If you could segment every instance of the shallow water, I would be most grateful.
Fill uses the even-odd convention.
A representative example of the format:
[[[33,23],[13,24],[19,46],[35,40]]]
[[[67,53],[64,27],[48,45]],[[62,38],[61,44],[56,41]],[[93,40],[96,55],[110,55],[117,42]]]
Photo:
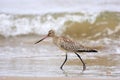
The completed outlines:
[[[35,45],[34,42],[35,42],[41,38],[42,37],[34,36],[19,36],[17,37],[1,38],[0,45],[0,76],[27,76],[54,77],[64,77],[62,76],[71,77],[92,77],[109,78],[107,77],[114,78],[120,78],[119,75],[120,77],[120,52],[119,50],[120,46],[117,42],[117,41],[110,44],[104,43],[104,48],[98,48],[99,53],[88,53],[80,54],[82,58],[86,64],[87,68],[83,73],[82,70],[82,65],[79,59],[75,54],[71,53],[68,54],[68,60],[66,64],[63,66],[64,70],[61,70],[60,67],[65,58],[65,53],[57,48],[56,46],[52,44],[51,39],[47,39],[44,41],[40,43]],[[100,46],[101,44],[99,40],[99,42],[95,41],[91,41],[83,43],[88,45],[86,46],[91,46],[91,44],[95,44],[96,46]]]
[[[120,0],[97,0],[99,1],[94,0],[90,1],[90,0],[41,0],[18,0],[20,1],[14,0],[9,1],[4,0],[0,0],[0,76],[30,76],[51,77],[60,76],[74,77],[72,76],[79,77],[94,77],[109,78],[107,77],[114,78],[120,78],[120,34]],[[60,66],[63,62],[65,58],[65,52],[60,50],[54,45],[52,43],[51,39],[48,39],[36,45],[34,43],[45,35],[50,29],[54,29],[57,35],[64,35],[78,41],[82,44],[88,46],[92,46],[92,48],[98,49],[98,53],[81,53],[80,55],[86,64],[87,68],[83,73],[82,70],[82,65],[78,57],[74,53],[69,53],[67,62],[64,66],[64,70],[60,70]]]

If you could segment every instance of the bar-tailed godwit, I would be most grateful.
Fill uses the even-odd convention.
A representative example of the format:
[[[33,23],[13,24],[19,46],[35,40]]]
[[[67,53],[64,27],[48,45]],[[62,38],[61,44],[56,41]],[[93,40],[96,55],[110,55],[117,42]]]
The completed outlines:
[[[52,37],[53,41],[53,43],[61,49],[65,51],[66,53],[66,57],[63,63],[60,68],[61,69],[63,69],[63,65],[66,63],[67,59],[67,52],[72,52],[76,54],[79,58],[81,61],[83,65],[83,72],[86,68],[86,66],[84,62],[78,53],[83,52],[97,52],[97,50],[91,49],[82,45],[78,42],[72,40],[66,37],[60,36],[58,36],[56,35],[54,30],[49,30],[48,34],[43,38],[35,43],[36,44],[42,41],[48,37]]]

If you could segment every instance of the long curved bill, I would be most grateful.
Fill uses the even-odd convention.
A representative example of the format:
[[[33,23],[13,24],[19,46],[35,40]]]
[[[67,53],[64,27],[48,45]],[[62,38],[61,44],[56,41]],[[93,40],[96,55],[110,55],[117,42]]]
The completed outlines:
[[[42,41],[48,37],[48,35],[46,36],[40,40],[34,43],[36,44]]]

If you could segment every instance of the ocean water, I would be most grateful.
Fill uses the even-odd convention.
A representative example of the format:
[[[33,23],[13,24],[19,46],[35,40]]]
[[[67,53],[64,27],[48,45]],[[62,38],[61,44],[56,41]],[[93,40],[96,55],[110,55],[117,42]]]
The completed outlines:
[[[80,77],[98,77],[109,78],[107,77],[114,78],[120,78],[120,51],[120,8],[119,10],[120,4],[119,0],[82,0],[45,0],[36,1],[38,0],[17,0],[19,1],[14,0],[8,1],[10,0],[1,0],[0,3],[0,76],[42,76],[46,77],[55,76],[65,76],[69,77],[73,76]],[[82,73],[82,65],[75,55],[71,53],[69,55],[69,59],[67,63],[64,67],[64,71],[61,71],[59,68],[63,61],[65,57],[64,52],[55,47],[52,42],[50,38],[36,45],[34,45],[35,42],[43,37],[51,29],[55,30],[57,35],[63,35],[69,37],[78,41],[82,44],[86,46],[90,46],[96,49],[98,49],[99,53],[90,53],[80,54],[87,66],[87,70]]]

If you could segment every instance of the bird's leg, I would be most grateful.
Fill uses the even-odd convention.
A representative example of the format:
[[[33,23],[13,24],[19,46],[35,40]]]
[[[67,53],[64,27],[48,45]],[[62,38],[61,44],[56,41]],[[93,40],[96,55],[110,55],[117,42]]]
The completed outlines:
[[[75,52],[74,52],[79,58],[81,61],[83,65],[83,72],[86,68],[86,65],[85,64],[80,56],[81,55],[79,55]]]
[[[63,66],[67,60],[67,54],[66,52],[66,57],[62,65],[61,65],[60,69],[62,69]]]

